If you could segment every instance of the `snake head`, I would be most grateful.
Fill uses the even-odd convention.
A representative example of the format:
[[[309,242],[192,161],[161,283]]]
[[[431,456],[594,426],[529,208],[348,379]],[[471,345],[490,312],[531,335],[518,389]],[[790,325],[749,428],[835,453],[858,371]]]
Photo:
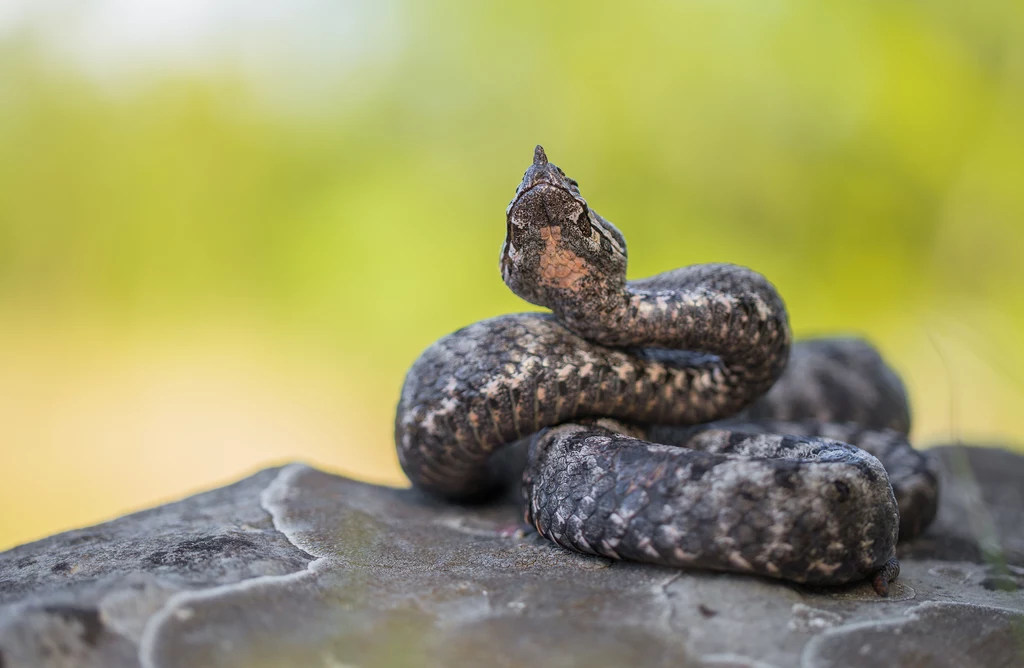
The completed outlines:
[[[579,190],[578,183],[549,161],[542,147],[536,146],[533,163],[527,170],[507,210],[507,232],[501,255],[501,270],[504,281],[513,292],[531,303],[550,308],[558,313],[593,307],[614,300],[622,294],[625,286],[626,246],[622,234],[610,223],[591,210]]]

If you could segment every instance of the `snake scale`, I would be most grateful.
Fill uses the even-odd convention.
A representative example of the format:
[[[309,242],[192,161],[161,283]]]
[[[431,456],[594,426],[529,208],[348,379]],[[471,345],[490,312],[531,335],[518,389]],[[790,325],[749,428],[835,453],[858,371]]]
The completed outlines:
[[[869,577],[881,596],[899,572],[895,544],[921,532],[936,514],[939,481],[931,459],[908,444],[910,417],[903,383],[868,343],[851,337],[792,342],[786,307],[773,285],[753,270],[730,264],[693,265],[639,280],[626,281],[626,241],[618,229],[591,209],[576,184],[538,148],[507,210],[507,232],[500,258],[501,277],[513,293],[552,312],[511,314],[471,324],[437,341],[420,355],[406,376],[396,415],[396,443],[401,466],[416,488],[454,501],[484,496],[503,484],[490,456],[508,444],[531,439],[522,485],[526,521],[551,542],[585,554],[664,565],[757,574],[801,583],[840,584]]]

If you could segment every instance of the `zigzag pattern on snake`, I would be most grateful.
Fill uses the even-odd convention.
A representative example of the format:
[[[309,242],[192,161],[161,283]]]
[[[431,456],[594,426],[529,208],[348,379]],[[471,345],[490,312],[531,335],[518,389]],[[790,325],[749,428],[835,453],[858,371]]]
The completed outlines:
[[[859,339],[816,339],[793,344],[786,309],[774,287],[760,273],[732,264],[693,265],[640,280],[626,281],[626,243],[622,233],[588,206],[577,185],[538,148],[507,210],[507,230],[500,260],[503,281],[519,296],[552,312],[513,314],[474,323],[439,340],[422,353],[407,374],[396,415],[396,443],[402,468],[416,487],[452,500],[484,495],[502,484],[490,462],[494,451],[523,439],[532,439],[522,486],[526,521],[553,542],[581,553],[666,565],[758,574],[802,583],[839,584],[870,577],[881,595],[898,572],[895,544],[922,531],[935,515],[939,483],[931,459],[908,444],[909,412],[903,384],[870,345]]]

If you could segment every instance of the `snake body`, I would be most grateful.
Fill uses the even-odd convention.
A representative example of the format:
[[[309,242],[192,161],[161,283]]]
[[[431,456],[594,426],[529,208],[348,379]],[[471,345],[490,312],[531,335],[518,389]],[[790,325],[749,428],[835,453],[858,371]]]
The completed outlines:
[[[899,572],[894,550],[898,539],[914,537],[933,519],[937,503],[937,477],[930,459],[908,444],[909,410],[901,381],[869,344],[858,339],[820,339],[792,344],[786,308],[774,287],[756,271],[730,264],[693,265],[640,280],[626,281],[626,242],[620,231],[590,208],[577,186],[538,149],[507,211],[507,230],[500,261],[503,280],[518,295],[553,312],[506,315],[474,323],[439,340],[423,352],[407,374],[396,415],[396,442],[400,463],[415,487],[455,501],[484,495],[501,485],[490,455],[512,443],[531,438],[522,487],[526,520],[543,536],[564,547],[587,554],[666,565],[751,573],[804,583],[839,584],[871,576],[880,594]]]

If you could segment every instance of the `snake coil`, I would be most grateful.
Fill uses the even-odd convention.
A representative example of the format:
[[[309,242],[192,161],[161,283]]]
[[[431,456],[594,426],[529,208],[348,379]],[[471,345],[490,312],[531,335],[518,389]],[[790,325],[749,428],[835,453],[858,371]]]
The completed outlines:
[[[553,313],[507,315],[472,324],[443,338],[425,350],[407,373],[396,415],[396,442],[400,463],[415,487],[452,500],[482,495],[501,484],[488,460],[496,450],[523,439],[532,438],[522,486],[526,521],[552,542],[582,553],[666,565],[758,574],[803,583],[838,584],[869,577],[883,596],[897,572],[896,539],[913,537],[925,528],[936,512],[938,484],[932,460],[908,444],[909,412],[903,384],[870,345],[859,339],[816,339],[792,344],[787,312],[775,288],[760,274],[732,264],[693,265],[640,280],[626,281],[626,243],[622,233],[588,206],[577,185],[538,148],[507,211],[507,232],[500,259],[503,281],[519,296]]]

